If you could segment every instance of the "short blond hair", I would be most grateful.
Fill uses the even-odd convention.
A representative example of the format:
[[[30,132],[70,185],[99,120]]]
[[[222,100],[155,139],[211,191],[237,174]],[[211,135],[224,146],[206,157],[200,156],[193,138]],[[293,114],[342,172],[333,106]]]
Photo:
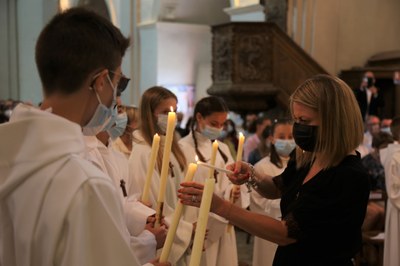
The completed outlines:
[[[323,168],[326,169],[338,165],[345,157],[359,146],[363,139],[363,122],[360,110],[357,101],[351,88],[343,81],[339,78],[327,75],[317,75],[307,80],[297,88],[290,98],[290,108],[293,117],[293,103],[300,103],[316,111],[320,122],[318,129],[315,151],[311,152],[302,151],[299,147],[296,152],[297,164],[298,167],[303,167],[311,163],[315,158],[318,151]]]

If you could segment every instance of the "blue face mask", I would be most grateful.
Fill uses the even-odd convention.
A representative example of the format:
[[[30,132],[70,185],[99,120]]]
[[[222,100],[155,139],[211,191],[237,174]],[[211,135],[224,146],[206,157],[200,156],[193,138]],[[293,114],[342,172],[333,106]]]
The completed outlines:
[[[96,96],[98,100],[99,104],[96,109],[96,110],[91,119],[82,129],[84,135],[88,136],[92,136],[96,135],[102,131],[106,130],[106,126],[112,124],[110,119],[115,119],[116,115],[114,110],[116,103],[116,89],[113,85],[108,75],[107,78],[110,83],[113,90],[113,99],[112,103],[110,107],[105,106],[101,101],[99,96],[97,92],[95,91]]]
[[[223,129],[220,129],[208,126],[207,124],[204,129],[200,133],[209,139],[212,140],[214,140],[220,137],[222,130]]]
[[[113,140],[114,140],[121,136],[124,132],[126,128],[128,120],[127,118],[127,114],[125,113],[120,113],[122,114],[118,114],[113,124],[115,125],[113,126],[107,130],[107,132],[111,138]]]
[[[275,149],[279,156],[284,157],[288,157],[292,151],[293,151],[296,146],[296,144],[294,140],[288,140],[276,139],[274,145]]]

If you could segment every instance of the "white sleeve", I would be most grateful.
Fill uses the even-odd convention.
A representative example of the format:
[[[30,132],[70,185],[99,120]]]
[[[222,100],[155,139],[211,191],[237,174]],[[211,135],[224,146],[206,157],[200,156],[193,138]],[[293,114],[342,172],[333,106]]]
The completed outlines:
[[[132,252],[129,245],[129,240],[124,230],[126,227],[123,216],[121,204],[119,199],[112,184],[103,179],[91,179],[82,185],[74,197],[65,218],[62,231],[61,242],[58,243],[56,250],[56,260],[55,264],[64,266],[75,265],[98,266],[105,265],[120,265],[133,266],[140,265],[139,261]]]
[[[156,249],[157,243],[155,237],[150,231],[146,230],[144,230],[143,232],[136,237],[131,236],[131,247],[135,254],[141,264],[147,263],[152,260],[156,258]]]
[[[155,213],[155,211],[134,198],[128,197],[130,198],[125,199],[123,206],[125,215],[126,223],[129,233],[133,236],[137,236],[145,230],[145,226],[147,222],[147,218]]]
[[[397,154],[394,154],[387,168],[386,177],[386,186],[387,190],[388,198],[392,204],[394,206],[398,209],[400,209],[400,153],[395,153]]]

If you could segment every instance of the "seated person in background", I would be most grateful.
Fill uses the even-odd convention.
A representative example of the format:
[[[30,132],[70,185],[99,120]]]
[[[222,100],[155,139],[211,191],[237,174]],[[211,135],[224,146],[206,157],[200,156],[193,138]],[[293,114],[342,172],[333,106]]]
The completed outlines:
[[[389,143],[393,143],[393,137],[389,134],[384,132],[380,132],[375,134],[373,138],[372,145],[373,151],[362,159],[362,163],[367,170],[369,177],[370,183],[370,187],[371,191],[376,191],[378,190],[385,191],[385,172],[380,160],[379,150],[387,147]],[[384,207],[370,200],[367,207],[367,212],[362,228],[364,231],[379,230],[383,230],[384,222]]]
[[[362,159],[364,157],[372,151],[372,141],[373,135],[378,133],[379,131],[380,133],[380,120],[378,117],[374,116],[369,116],[366,122],[366,130],[364,133],[363,141],[359,146],[357,149],[360,153]]]
[[[267,126],[262,133],[261,138],[261,140],[257,147],[249,154],[248,162],[253,165],[255,164],[263,158],[269,155],[270,151],[271,141],[271,134],[272,134],[271,130],[271,126]]]
[[[392,121],[392,119],[384,118],[384,120],[383,118],[381,122],[380,129],[383,133],[384,132],[391,134],[390,128]]]
[[[237,132],[235,123],[230,119],[227,119],[224,125],[223,130],[219,139],[221,141],[225,143],[229,148],[229,149],[233,159],[237,157],[238,139],[238,132]]]

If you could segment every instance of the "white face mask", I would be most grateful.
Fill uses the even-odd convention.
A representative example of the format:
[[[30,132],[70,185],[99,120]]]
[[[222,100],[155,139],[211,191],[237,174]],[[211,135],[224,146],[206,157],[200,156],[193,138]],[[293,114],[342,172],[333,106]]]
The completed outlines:
[[[288,157],[292,151],[293,151],[296,146],[294,139],[288,140],[276,139],[274,145],[275,149],[279,156],[284,157]]]
[[[222,130],[222,128],[219,129],[217,128],[206,125],[204,129],[200,133],[209,139],[212,140],[214,140],[220,137]]]
[[[381,130],[381,132],[385,132],[386,133],[391,134],[391,132],[390,127],[383,127],[379,130]]]
[[[99,103],[91,119],[83,128],[83,134],[87,136],[92,136],[96,135],[102,131],[104,131],[108,125],[112,124],[110,119],[115,119],[116,115],[114,109],[116,102],[116,89],[113,85],[108,75],[107,78],[113,90],[113,99],[112,103],[110,107],[106,107],[101,101],[99,95],[95,90],[95,93]],[[89,88],[92,89],[94,88]]]
[[[160,133],[166,133],[167,126],[168,122],[168,115],[164,114],[159,114],[157,118],[157,124],[161,131]]]

